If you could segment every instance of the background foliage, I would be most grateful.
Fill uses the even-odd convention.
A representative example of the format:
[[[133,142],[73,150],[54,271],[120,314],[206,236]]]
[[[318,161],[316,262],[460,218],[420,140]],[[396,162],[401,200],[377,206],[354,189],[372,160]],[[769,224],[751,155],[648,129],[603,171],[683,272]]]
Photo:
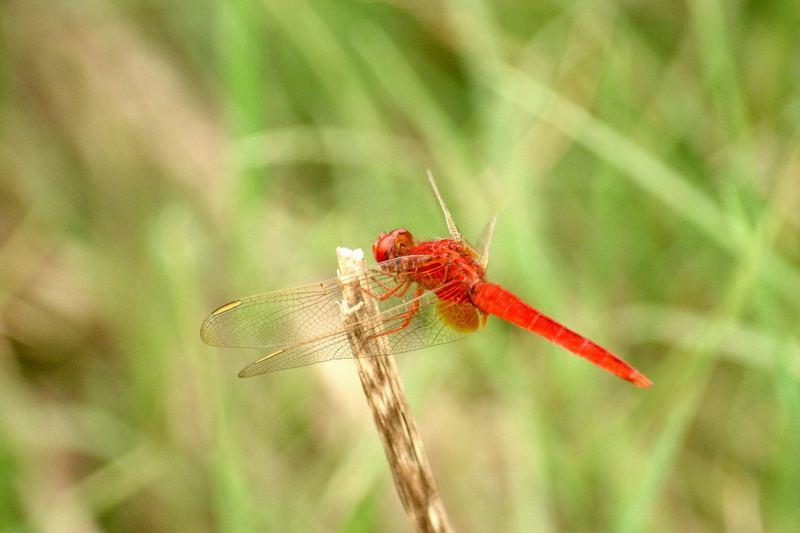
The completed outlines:
[[[640,391],[538,338],[494,319],[485,332],[462,342],[402,356],[399,362],[449,514],[458,531],[791,531],[800,521],[800,391],[798,319],[800,315],[800,64],[797,60],[800,11],[794,1],[730,2],[707,0],[636,2],[351,0],[127,2],[8,0],[0,5],[3,41],[0,71],[0,531],[408,531],[350,360],[239,381],[235,372],[260,353],[206,348],[197,337],[201,319],[216,306],[237,297],[326,279],[335,274],[335,246],[368,247],[378,232],[404,226],[420,235],[445,236],[446,228],[423,175],[431,168],[463,232],[475,237],[493,212],[499,212],[489,278],[625,357],[655,382],[654,388]]]

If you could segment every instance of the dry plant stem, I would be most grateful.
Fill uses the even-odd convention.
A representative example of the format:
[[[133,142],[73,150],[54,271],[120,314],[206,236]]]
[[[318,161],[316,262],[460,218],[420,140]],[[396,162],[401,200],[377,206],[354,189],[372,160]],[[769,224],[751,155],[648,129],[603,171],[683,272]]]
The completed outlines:
[[[368,296],[354,284],[344,285],[343,319],[346,326],[351,326],[349,337],[362,386],[381,438],[398,493],[405,509],[418,532],[432,533],[452,531],[437,491],[428,461],[399,378],[394,360],[391,355],[379,356],[375,354],[391,354],[386,337],[371,337],[379,308],[375,299]],[[340,248],[337,251],[341,276],[361,271],[365,268],[363,253]],[[368,279],[360,282],[368,289]]]

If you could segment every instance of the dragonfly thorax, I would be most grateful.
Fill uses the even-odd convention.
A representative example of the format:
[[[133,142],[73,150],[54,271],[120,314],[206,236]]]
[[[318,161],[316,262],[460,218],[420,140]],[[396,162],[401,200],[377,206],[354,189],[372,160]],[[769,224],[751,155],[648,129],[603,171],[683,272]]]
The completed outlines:
[[[463,289],[463,294],[467,295],[474,286],[484,281],[486,270],[475,257],[472,249],[452,239],[420,242],[409,251],[409,255],[429,258],[419,263],[412,271],[412,277],[420,285],[429,290],[435,290],[445,285],[454,285]]]

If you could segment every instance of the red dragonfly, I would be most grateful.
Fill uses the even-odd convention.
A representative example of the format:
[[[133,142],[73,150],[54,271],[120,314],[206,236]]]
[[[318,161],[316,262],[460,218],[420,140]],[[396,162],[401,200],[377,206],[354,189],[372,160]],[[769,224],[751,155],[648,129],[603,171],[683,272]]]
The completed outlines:
[[[358,326],[369,328],[370,337],[386,336],[392,352],[397,353],[453,341],[483,328],[488,315],[494,315],[535,333],[583,358],[640,387],[652,385],[646,377],[614,354],[538,311],[501,286],[485,281],[489,242],[494,222],[490,223],[481,255],[462,237],[440,195],[433,178],[428,175],[434,192],[444,212],[451,238],[417,243],[407,229],[397,229],[379,235],[372,245],[373,254],[378,264],[364,271],[315,284],[243,298],[222,306],[205,319],[201,329],[202,341],[215,346],[271,349],[272,353],[246,366],[238,375],[244,377],[336,359],[353,358],[348,339],[348,328],[342,322],[343,285],[367,281],[367,288],[360,289],[379,302],[380,318]]]

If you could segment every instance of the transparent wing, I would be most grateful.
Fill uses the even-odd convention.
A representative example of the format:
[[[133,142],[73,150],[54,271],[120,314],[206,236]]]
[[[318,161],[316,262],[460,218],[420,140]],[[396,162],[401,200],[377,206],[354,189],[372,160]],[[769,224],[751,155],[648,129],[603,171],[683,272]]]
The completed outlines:
[[[491,242],[497,219],[497,214],[495,214],[487,224],[478,240],[476,249],[480,255],[480,262],[484,268],[488,268],[489,252]]]
[[[353,357],[348,341],[348,329],[343,326],[342,317],[343,284],[366,279],[367,297],[381,296],[403,280],[401,276],[389,273],[403,270],[399,262],[424,261],[429,258],[415,256],[385,262],[379,267],[355,273],[344,278],[334,278],[320,283],[243,298],[220,307],[205,320],[201,329],[201,337],[206,343],[217,346],[271,349],[275,351],[245,367],[239,375],[245,377],[329,360]],[[482,328],[486,316],[469,303],[442,299],[433,292],[417,293],[412,283],[403,294],[395,294],[378,303],[380,311],[378,320],[358,325],[366,328],[370,335],[380,335],[398,328],[408,319],[408,326],[385,335],[393,353],[399,353],[456,340]],[[436,292],[448,291],[449,287],[439,287]]]
[[[465,242],[462,234],[458,228],[447,207],[446,206],[437,186],[432,173],[429,168],[428,173],[428,177],[436,198],[444,214],[451,238],[457,242]]]
[[[496,215],[491,221],[481,238],[486,240],[484,248],[479,247],[481,255],[470,245],[458,228],[441,195],[434,179],[431,171],[428,169],[428,177],[435,196],[444,214],[450,235],[451,239],[459,243],[472,252],[473,256],[477,259],[479,259],[484,267],[488,264],[488,247],[491,240],[491,235],[494,229]]]

